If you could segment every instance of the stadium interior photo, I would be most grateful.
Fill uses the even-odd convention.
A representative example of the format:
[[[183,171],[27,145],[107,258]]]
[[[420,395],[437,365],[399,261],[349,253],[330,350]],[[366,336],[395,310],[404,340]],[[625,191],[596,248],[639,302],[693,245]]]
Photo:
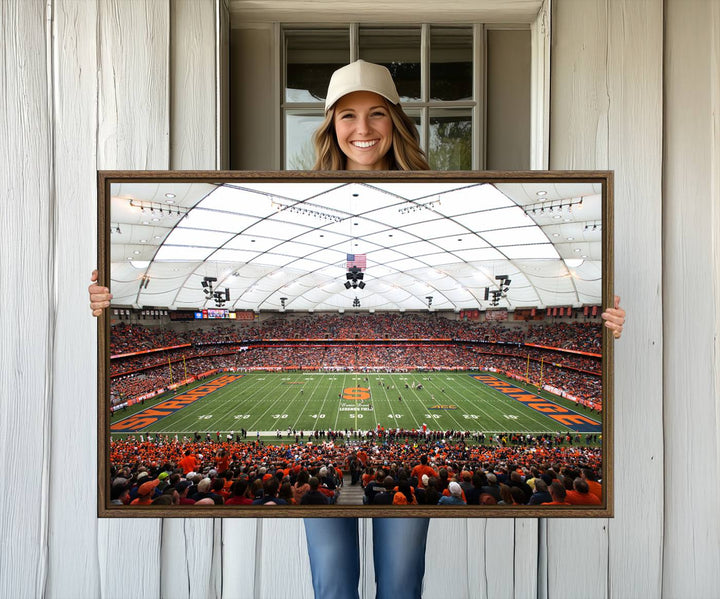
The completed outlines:
[[[603,191],[601,181],[548,180],[485,182],[465,179],[437,181],[241,180],[214,182],[150,182],[130,180],[110,183],[109,233],[111,305],[107,411],[109,422],[109,471],[113,503],[157,504],[168,484],[183,490],[186,503],[210,498],[215,505],[303,504],[301,486],[337,505],[436,505],[444,494],[468,505],[538,505],[557,501],[558,485],[584,505],[603,505],[603,450],[602,319]],[[155,482],[149,494],[140,492],[145,477]]]

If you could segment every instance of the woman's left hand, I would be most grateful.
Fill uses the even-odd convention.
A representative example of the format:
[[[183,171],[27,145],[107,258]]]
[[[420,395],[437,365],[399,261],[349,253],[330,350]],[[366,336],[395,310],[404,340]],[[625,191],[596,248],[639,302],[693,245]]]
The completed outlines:
[[[626,315],[625,310],[620,307],[620,296],[614,296],[614,308],[609,308],[602,313],[602,317],[605,321],[605,326],[610,330],[611,330],[615,339],[619,339],[622,333]]]

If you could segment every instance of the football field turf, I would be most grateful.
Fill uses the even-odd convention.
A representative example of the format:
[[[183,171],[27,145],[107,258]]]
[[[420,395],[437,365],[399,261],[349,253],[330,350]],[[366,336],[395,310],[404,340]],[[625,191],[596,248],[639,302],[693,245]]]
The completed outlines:
[[[190,435],[196,432],[225,434],[245,429],[250,437],[274,437],[278,429],[286,439],[288,429],[306,433],[315,430],[373,430],[379,425],[387,429],[421,429],[424,423],[428,430],[533,433],[531,434],[584,430],[575,426],[568,427],[555,412],[569,414],[571,419],[586,422],[585,432],[599,432],[600,415],[576,406],[572,402],[518,383],[486,372],[476,378],[467,373],[448,372],[380,374],[291,372],[287,373],[263,373],[225,374],[115,413],[111,420],[112,438],[151,433]],[[492,387],[505,386],[504,392]]]

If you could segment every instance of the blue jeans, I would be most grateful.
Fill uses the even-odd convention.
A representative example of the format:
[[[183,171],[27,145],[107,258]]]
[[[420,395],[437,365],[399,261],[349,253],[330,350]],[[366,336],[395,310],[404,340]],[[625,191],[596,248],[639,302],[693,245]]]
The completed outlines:
[[[420,599],[425,565],[425,552],[429,518],[373,518],[373,549],[376,589],[376,599]],[[311,567],[315,599],[359,599],[358,588],[360,572],[358,518],[306,518],[304,522]]]

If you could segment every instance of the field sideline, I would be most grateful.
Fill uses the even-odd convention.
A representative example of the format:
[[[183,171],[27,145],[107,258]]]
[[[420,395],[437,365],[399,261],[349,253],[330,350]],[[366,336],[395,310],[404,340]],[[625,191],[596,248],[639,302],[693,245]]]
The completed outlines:
[[[574,431],[551,417],[474,378],[468,373],[444,372],[420,372],[387,374],[286,372],[282,373],[252,373],[215,377],[133,407],[116,413],[111,420],[113,438],[152,433],[190,435],[195,432],[216,434],[245,429],[249,437],[276,438],[277,429],[286,437],[288,429],[307,433],[314,430],[359,431],[373,430],[379,425],[385,428],[420,429],[425,423],[428,430],[457,430],[489,433],[506,432],[535,434]],[[545,412],[559,410],[582,415],[584,420],[599,423],[600,415],[543,391],[538,396],[538,402],[545,402]],[[141,417],[156,413],[155,422],[144,426],[138,424],[154,419]],[[191,396],[188,403],[179,409],[181,398]],[[530,389],[537,395],[536,389],[523,385],[522,389]],[[494,374],[493,379],[510,380]],[[162,408],[170,405],[176,406],[175,410]]]

